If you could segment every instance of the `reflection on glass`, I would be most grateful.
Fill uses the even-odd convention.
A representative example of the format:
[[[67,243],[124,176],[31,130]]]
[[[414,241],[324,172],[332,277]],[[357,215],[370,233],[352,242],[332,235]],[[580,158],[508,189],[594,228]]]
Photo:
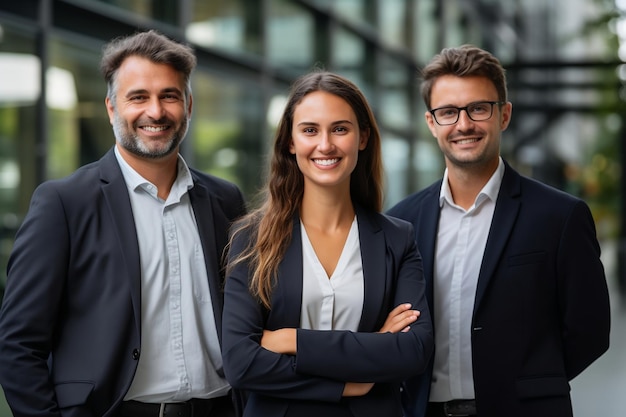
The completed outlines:
[[[36,180],[34,161],[37,147],[36,142],[36,101],[40,95],[41,89],[40,80],[41,68],[39,59],[35,55],[35,41],[33,36],[3,24],[0,28],[0,300],[3,295],[6,279],[6,266],[16,231],[27,209],[32,191],[36,185]],[[4,409],[9,410],[0,396],[0,415]]]
[[[438,53],[439,42],[435,41],[439,39],[438,32],[440,28],[441,22],[437,15],[438,4],[439,0],[415,0],[415,13],[413,17],[413,39],[412,43],[414,48],[414,53],[419,62],[426,62],[430,60],[434,54]]]
[[[46,89],[49,127],[47,131],[47,178],[59,178],[70,174],[80,166],[98,159],[115,143],[104,104],[106,86],[99,72],[99,49],[77,44],[72,39],[58,38],[51,38],[50,51],[50,67],[46,72]]]
[[[287,96],[281,94],[277,94],[272,97],[269,103],[267,113],[267,122],[270,129],[275,130],[279,123],[284,110],[288,100]]]
[[[380,66],[381,68],[379,81],[381,98],[380,115],[381,121],[395,128],[404,129],[410,127],[411,116],[410,113],[410,92],[406,87],[410,82],[408,77],[406,65],[390,56],[382,53]]]
[[[40,97],[41,91],[41,62],[37,56],[30,54],[21,54],[0,52],[0,105],[14,104],[25,105],[34,105]],[[49,107],[69,110],[76,106],[76,92],[72,73],[57,67],[51,67],[46,70],[46,99]]]
[[[299,6],[286,0],[269,0],[269,16],[265,26],[268,38],[268,59],[271,64],[293,67],[302,72],[310,70],[314,60],[314,24],[313,17]]]
[[[74,77],[70,71],[55,67],[49,67],[46,72],[46,98],[47,104],[51,109],[66,110],[75,110],[77,105],[77,96]]]
[[[179,19],[178,15],[179,5],[179,0],[92,0],[111,5],[139,15],[145,17],[156,19],[166,23],[175,24],[177,23]]]
[[[376,6],[377,1],[373,0],[313,0],[312,2],[318,6],[330,10],[344,19],[360,25],[365,24],[375,26]],[[386,0],[382,6],[383,8],[396,1],[397,0]]]
[[[407,186],[406,182],[409,166],[409,145],[405,139],[394,137],[388,132],[381,130],[381,134],[385,139],[382,143],[382,153],[385,172],[385,207],[389,208],[406,196],[406,192]]]
[[[332,43],[331,60],[334,70],[354,82],[364,93],[368,100],[372,100],[373,94],[373,87],[366,76],[374,64],[374,60],[368,60],[366,57],[366,49],[364,40],[351,33],[343,29],[338,29],[332,32]]]
[[[0,105],[5,106],[9,104],[26,104],[33,105],[39,97],[41,92],[40,73],[41,75],[41,63],[38,57],[32,54],[15,53],[7,52],[0,52]]]
[[[406,18],[407,14],[407,0],[395,0],[391,1],[385,2],[384,6],[380,6],[379,13],[380,18],[379,25],[380,33],[385,42],[396,47],[402,47],[407,45],[407,22]]]
[[[418,190],[426,187],[441,178],[445,169],[444,160],[441,155],[441,151],[436,143],[432,138],[429,132],[416,143],[412,163],[413,172],[416,172],[417,184],[415,184]]]
[[[186,36],[191,42],[201,46],[226,50],[233,52],[242,52],[261,55],[261,10],[262,2],[254,0],[232,0],[210,1],[195,0],[192,4],[193,10],[191,16],[192,22],[186,27]]]
[[[262,149],[267,124],[259,88],[252,88],[239,80],[220,78],[206,73],[196,72],[193,82],[194,115],[186,141],[186,146],[190,147],[191,153],[186,158],[195,168],[231,181],[239,185],[246,194],[256,192],[260,181],[260,169]]]

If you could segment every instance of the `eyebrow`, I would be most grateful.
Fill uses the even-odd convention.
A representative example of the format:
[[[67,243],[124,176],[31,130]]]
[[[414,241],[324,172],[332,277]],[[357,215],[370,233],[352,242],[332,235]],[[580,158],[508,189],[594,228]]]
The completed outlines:
[[[305,121],[297,124],[297,126],[319,126],[319,123],[315,122],[311,122]],[[354,123],[349,120],[339,120],[331,123],[331,125],[348,124],[352,124]]]
[[[451,107],[453,108],[457,108],[469,106],[473,104],[489,102],[496,102],[499,100],[479,99],[481,100],[476,100],[469,102],[462,106],[458,106],[453,104],[446,104],[435,107],[432,108],[434,109],[447,108]]]
[[[159,91],[159,94],[170,93],[175,93],[181,95],[182,95],[182,91],[179,89],[175,87],[169,87],[163,89]],[[127,97],[138,94],[149,94],[149,91],[145,89],[135,89],[127,92],[126,97]]]

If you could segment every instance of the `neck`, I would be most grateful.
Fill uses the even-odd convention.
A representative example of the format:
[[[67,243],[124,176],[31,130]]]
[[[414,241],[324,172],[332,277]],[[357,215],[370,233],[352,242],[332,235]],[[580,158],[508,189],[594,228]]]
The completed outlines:
[[[118,146],[121,155],[124,159],[137,173],[157,187],[158,191],[158,195],[161,199],[166,200],[173,184],[177,176],[177,172],[178,152],[175,152],[162,158],[154,159],[142,158],[130,153],[122,147]]]
[[[448,183],[455,203],[466,210],[473,205],[479,193],[487,183],[498,167],[498,161],[495,165],[491,164],[489,166],[467,167],[463,167],[456,165],[448,164]]]
[[[355,215],[354,209],[349,192],[332,193],[308,192],[305,190],[300,211],[300,217],[303,224],[308,228],[312,227],[317,229],[329,231],[346,228],[351,225]]]

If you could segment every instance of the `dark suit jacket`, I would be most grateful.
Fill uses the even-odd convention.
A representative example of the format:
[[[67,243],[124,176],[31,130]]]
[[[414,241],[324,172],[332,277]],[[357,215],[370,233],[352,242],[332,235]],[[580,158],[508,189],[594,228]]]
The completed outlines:
[[[101,160],[83,167],[67,178],[44,183],[34,192],[29,211],[17,235],[8,266],[8,279],[0,317],[0,380],[15,417],[30,415],[47,416],[110,416],[122,400],[132,381],[141,351],[140,324],[141,299],[139,250],[131,206],[125,182],[113,151],[111,149]],[[244,201],[237,186],[192,169],[194,186],[189,192],[203,247],[218,332],[221,328],[223,260],[221,256],[227,241],[229,224],[244,212]]]
[[[569,382],[608,349],[610,321],[608,292],[593,220],[588,206],[581,200],[518,174],[507,164],[498,197],[479,275],[472,322],[472,355],[475,391],[478,413],[481,417],[566,417],[572,415]],[[390,210],[389,214],[411,221],[415,227],[418,246],[423,258],[429,305],[433,305],[433,272],[439,213],[439,196],[441,185],[441,180],[426,189],[408,197]],[[407,381],[405,404],[407,417],[423,416],[431,383],[426,373],[423,378]]]
[[[263,329],[296,328],[300,327],[303,258],[299,218],[294,219],[292,240],[280,265],[276,284],[272,296],[272,308],[268,311],[261,306],[248,290],[248,266],[241,263],[226,279],[223,325],[223,357],[226,376],[233,387],[249,390],[250,395],[244,416],[263,417],[284,416],[288,408],[326,404],[325,417],[340,415],[337,410],[347,405],[355,417],[369,416],[384,417],[401,416],[400,397],[400,380],[424,371],[432,354],[433,343],[430,317],[425,297],[421,263],[414,241],[413,227],[406,222],[357,208],[364,279],[364,293],[363,310],[358,332],[297,330],[297,356],[276,354],[259,347]],[[421,316],[408,333],[388,334],[375,334],[382,326],[389,312],[397,305],[406,301],[422,312]],[[340,400],[345,382],[377,382],[368,395]],[[241,251],[247,237],[241,235],[233,246],[230,256]]]

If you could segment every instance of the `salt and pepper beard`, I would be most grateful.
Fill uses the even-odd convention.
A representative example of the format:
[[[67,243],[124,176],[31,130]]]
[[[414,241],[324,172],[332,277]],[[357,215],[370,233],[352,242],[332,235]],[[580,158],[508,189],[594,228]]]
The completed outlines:
[[[165,148],[160,150],[152,150],[144,144],[139,136],[131,132],[127,125],[125,120],[121,118],[117,110],[114,110],[114,117],[113,130],[116,140],[124,149],[133,154],[140,157],[152,159],[157,159],[169,155],[177,150],[178,146],[183,140],[187,133],[189,125],[189,118],[186,114],[179,129],[173,132]],[[161,124],[164,122],[173,125],[170,120],[165,118],[157,121],[153,124]],[[136,122],[133,126],[136,130]]]

